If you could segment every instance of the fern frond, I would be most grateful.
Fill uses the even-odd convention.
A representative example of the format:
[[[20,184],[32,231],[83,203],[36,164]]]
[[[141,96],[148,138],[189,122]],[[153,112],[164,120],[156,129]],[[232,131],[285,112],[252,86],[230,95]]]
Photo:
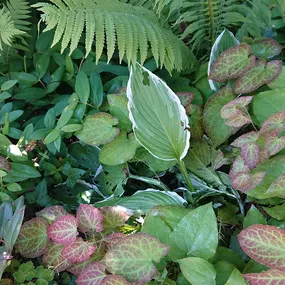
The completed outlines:
[[[137,2],[146,3],[146,0],[133,0],[129,1],[125,0],[98,0],[94,1],[88,0],[49,0],[54,4],[46,3],[38,3],[33,6],[43,13],[41,17],[46,24],[45,31],[55,29],[55,33],[52,45],[54,45],[61,41],[61,53],[69,46],[71,54],[77,46],[83,33],[85,40],[86,56],[90,53],[95,35],[96,59],[97,62],[100,58],[106,43],[108,60],[110,60],[117,47],[121,62],[124,56],[130,64],[138,60],[139,56],[142,64],[146,60],[148,51],[150,49],[158,65],[163,65],[170,71],[174,69],[181,70],[182,68],[191,66],[195,62],[195,58],[193,54],[171,31],[166,29],[161,26],[155,14],[151,11],[143,7],[134,6]],[[131,2],[131,4],[123,3],[124,2]]]
[[[9,11],[8,13],[3,7],[0,11],[0,50],[3,50],[3,45],[8,45],[9,47],[12,43],[13,38],[16,36],[24,34],[24,32],[16,28],[12,19],[11,18]]]

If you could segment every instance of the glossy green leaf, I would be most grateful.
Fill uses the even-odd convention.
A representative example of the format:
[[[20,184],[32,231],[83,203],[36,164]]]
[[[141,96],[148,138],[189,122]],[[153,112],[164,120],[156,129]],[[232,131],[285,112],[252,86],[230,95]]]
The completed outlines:
[[[36,71],[38,79],[39,80],[44,76],[47,71],[47,70],[49,66],[50,60],[50,55],[48,54],[41,54],[36,64]]]
[[[285,88],[285,69],[283,65],[282,70],[279,76],[274,80],[267,85],[272,89],[278,89]]]
[[[9,80],[7,81],[2,84],[0,89],[3,91],[6,91],[10,89],[17,84],[18,80]],[[2,98],[2,93],[1,96]]]
[[[240,272],[235,268],[232,272],[229,279],[228,280],[225,284],[226,285],[247,285],[247,284],[244,278]]]
[[[44,123],[46,128],[48,129],[52,129],[54,126],[56,119],[56,113],[54,108],[50,108],[47,112],[44,118]]]
[[[11,183],[7,184],[7,189],[11,192],[18,192],[22,191],[22,187],[17,183]]]
[[[102,82],[99,74],[95,72],[92,72],[90,76],[90,82],[91,92],[90,99],[93,105],[98,108],[102,105],[104,95]]]
[[[82,125],[80,124],[67,124],[69,125],[65,125],[62,129],[61,127],[61,131],[66,132],[74,132],[78,131],[82,129]]]
[[[55,129],[51,131],[46,137],[44,141],[44,144],[48,144],[54,142],[60,135],[60,131],[59,129]]]
[[[41,99],[47,95],[47,93],[45,89],[38,88],[32,87],[26,89],[22,91],[21,91],[14,96],[15,99],[31,101],[37,100]]]
[[[285,220],[285,203],[282,203],[284,204],[274,206],[269,208],[270,207],[263,207],[266,213],[275,219],[280,220]]]
[[[129,100],[130,118],[132,122],[135,135],[140,144],[156,157],[165,160],[180,160],[186,155],[189,147],[190,132],[186,129],[188,126],[188,119],[185,110],[174,92],[160,79],[141,65],[137,64],[136,68],[132,68],[127,90],[127,95]]]
[[[90,87],[88,78],[84,71],[80,71],[76,77],[75,87],[75,91],[79,98],[81,102],[85,103],[88,101],[90,94]]]
[[[244,219],[243,226],[243,228],[246,228],[252,225],[257,224],[266,224],[266,220],[264,216],[260,212],[254,205],[252,205]]]

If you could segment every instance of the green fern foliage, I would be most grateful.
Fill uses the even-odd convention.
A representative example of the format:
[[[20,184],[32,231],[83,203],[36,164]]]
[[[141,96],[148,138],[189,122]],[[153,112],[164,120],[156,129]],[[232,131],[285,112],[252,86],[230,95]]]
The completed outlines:
[[[98,0],[94,1],[90,0],[50,0],[54,4],[46,3],[39,3],[32,5],[42,12],[42,19],[47,25],[45,31],[55,29],[55,33],[52,45],[54,45],[61,41],[61,53],[69,46],[71,54],[77,46],[83,33],[85,36],[85,41],[86,57],[90,52],[95,38],[96,58],[97,62],[101,56],[106,42],[108,59],[109,61],[117,48],[119,52],[119,57],[121,61],[125,56],[129,63],[135,63],[139,57],[142,64],[147,58],[149,49],[150,49],[159,67],[163,65],[170,71],[174,69],[179,70],[190,65],[194,62],[194,57],[190,50],[170,31],[161,27],[155,14],[147,9],[129,4],[123,3],[117,0]]]

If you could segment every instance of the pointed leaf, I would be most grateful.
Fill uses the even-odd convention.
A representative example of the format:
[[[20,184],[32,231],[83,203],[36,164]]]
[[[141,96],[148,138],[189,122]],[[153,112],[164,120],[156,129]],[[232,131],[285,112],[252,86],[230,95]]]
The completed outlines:
[[[67,269],[70,265],[70,264],[61,254],[64,247],[64,246],[60,244],[53,243],[49,245],[48,248],[46,252],[43,256],[43,265],[46,267],[51,268],[56,272],[58,273],[63,271]]]
[[[271,58],[281,53],[282,47],[276,40],[270,38],[266,38],[268,39],[255,40],[254,44],[250,47],[252,47],[252,52],[255,56],[266,59],[267,58]]]
[[[77,229],[77,222],[74,216],[70,215],[65,215],[67,216],[62,216],[60,217],[49,226],[47,231],[48,237],[57,243],[65,245],[65,244],[69,244],[75,241],[77,234],[78,234]]]
[[[108,143],[114,140],[118,135],[120,131],[118,128],[112,127],[118,124],[118,119],[114,117],[107,113],[97,113],[93,115],[87,116],[83,124],[83,128],[75,133],[79,140],[87,144],[94,146]]]
[[[75,84],[75,91],[79,98],[81,102],[86,103],[87,103],[88,100],[90,95],[90,85],[86,73],[82,71],[81,71],[77,74]]]
[[[100,285],[102,281],[106,275],[105,271],[105,267],[102,263],[98,262],[97,262],[90,264],[78,277],[75,284],[80,285]]]
[[[279,138],[278,133],[269,133],[271,134],[267,134],[265,142],[264,149],[268,150],[270,155],[274,155],[280,151],[285,147],[285,136],[280,137]]]
[[[249,281],[251,285],[275,285],[280,284],[280,285],[284,284],[285,280],[285,272],[273,269],[271,269],[269,270],[264,272],[258,273],[254,273],[246,274],[242,275]]]
[[[260,132],[262,133],[266,133],[277,132],[277,133],[281,132],[285,130],[285,112],[283,109],[282,111],[272,115],[263,123]]]
[[[81,232],[101,232],[102,230],[102,215],[99,210],[92,205],[86,204],[80,204],[79,208],[78,208],[76,217],[78,226]]]
[[[279,197],[284,198],[285,196],[285,174],[284,174],[280,176],[271,184],[266,192],[268,194],[270,194]]]
[[[254,188],[258,186],[260,184],[261,184],[265,176],[266,172],[257,172],[253,174],[252,173],[253,184],[252,188]]]
[[[232,184],[234,189],[237,190],[241,190],[239,191],[245,192],[253,188],[253,179],[251,174],[250,173],[240,172],[232,178]]]
[[[253,205],[252,205],[246,215],[243,222],[243,228],[246,228],[252,225],[257,224],[261,224],[266,225],[267,223],[265,218],[261,212]]]
[[[117,274],[122,276],[130,282],[142,284],[149,282],[154,277],[157,272],[157,270],[153,262],[158,263],[162,257],[164,257],[168,252],[170,248],[168,245],[163,244],[156,238],[150,235],[143,233],[137,233],[120,239],[120,241],[109,249],[104,257],[103,262],[106,266],[107,270],[113,274]]]
[[[238,239],[241,247],[247,255],[256,261],[273,269],[283,270],[284,272],[285,266],[285,231],[273,226],[263,225],[254,225],[245,229],[238,235]]]
[[[231,145],[237,147],[241,148],[244,144],[253,143],[257,141],[259,137],[259,133],[254,131],[244,134],[236,139],[234,141]]]
[[[59,217],[68,215],[68,212],[61,206],[49,206],[51,207],[47,207],[40,211],[36,213],[37,218],[38,217],[41,217],[51,222],[55,221]]]
[[[251,51],[251,47],[247,44],[241,44],[236,46],[235,46],[224,51],[217,59],[213,64],[210,70],[209,79],[211,79],[218,82],[222,82],[228,79],[237,78],[243,74],[250,69],[254,65],[255,61],[255,56],[249,56]]]
[[[241,156],[237,156],[234,161],[230,172],[229,175],[230,178],[233,179],[233,177],[237,175],[240,172],[246,172],[246,173],[250,171],[250,170],[248,166],[246,166],[245,162]]]
[[[234,117],[239,114],[238,110],[242,110],[252,101],[253,97],[251,96],[243,96],[231,101],[232,102],[227,103],[221,110],[221,117],[224,119],[228,119],[232,117]]]
[[[48,224],[44,219],[40,218],[33,218],[22,225],[17,241],[17,247],[21,255],[27,258],[35,258],[40,256],[46,251],[46,247],[48,242],[47,229]]]
[[[244,144],[241,148],[241,155],[247,166],[251,169],[255,168],[259,162],[259,159],[260,149],[257,143],[253,142],[254,143]]]
[[[236,99],[232,89],[230,87],[226,86],[219,91],[210,98],[207,102],[204,108],[203,118],[204,126],[205,131],[208,136],[213,142],[214,146],[218,146],[224,142],[236,131],[232,128],[226,125],[226,121],[220,116],[220,112],[223,106],[234,99]]]
[[[163,160],[180,160],[186,155],[189,147],[190,132],[188,130],[188,118],[184,109],[175,93],[160,79],[141,65],[137,64],[136,68],[132,68],[127,90],[127,94],[129,101],[130,119],[132,122],[135,135],[140,144],[156,157]]]
[[[231,274],[229,279],[228,280],[225,284],[226,285],[247,285],[247,284],[244,278],[240,272],[235,268],[234,268]]]
[[[93,254],[96,249],[96,246],[92,246],[90,243],[86,242],[80,237],[76,238],[75,242],[68,244],[65,245],[62,251],[62,257],[71,263],[78,263],[82,262],[87,261],[92,254]]]
[[[122,277],[118,275],[109,275],[105,277],[102,281],[100,285],[130,285],[130,284],[127,280]]]
[[[285,219],[285,203],[282,203],[284,204],[273,206],[275,207],[263,207],[263,208],[269,216],[273,217],[273,218],[278,220],[281,221]]]

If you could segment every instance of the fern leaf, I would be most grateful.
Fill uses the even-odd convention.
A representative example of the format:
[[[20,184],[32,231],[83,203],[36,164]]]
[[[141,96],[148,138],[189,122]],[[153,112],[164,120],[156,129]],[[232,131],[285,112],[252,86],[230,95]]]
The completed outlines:
[[[84,33],[85,39],[86,56],[90,53],[95,35],[95,40],[96,62],[100,59],[106,43],[108,60],[110,60],[117,47],[121,61],[125,55],[130,65],[140,58],[142,64],[147,57],[148,51],[151,50],[158,66],[165,66],[170,72],[174,69],[180,70],[185,67],[193,66],[196,60],[192,52],[169,30],[162,27],[154,13],[143,7],[135,6],[139,3],[144,4],[152,2],[144,0],[98,0],[94,1],[88,0],[49,0],[54,4],[46,3],[38,3],[33,6],[43,13],[41,17],[47,26],[45,30],[55,29],[55,33],[52,46],[61,41],[62,52],[66,47],[70,46],[70,54],[78,45],[81,37]]]

